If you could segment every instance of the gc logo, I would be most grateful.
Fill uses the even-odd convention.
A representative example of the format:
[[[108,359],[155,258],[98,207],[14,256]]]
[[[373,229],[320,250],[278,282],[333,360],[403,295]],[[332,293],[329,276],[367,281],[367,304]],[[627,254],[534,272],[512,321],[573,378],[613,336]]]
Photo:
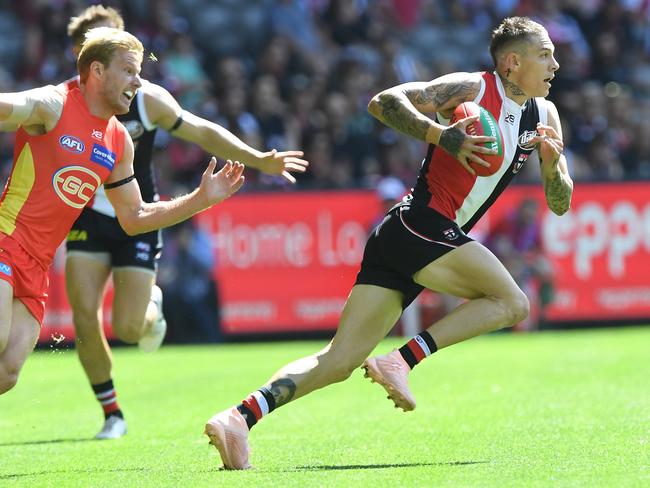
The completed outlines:
[[[101,184],[101,180],[99,176],[89,169],[81,166],[67,166],[60,169],[53,175],[52,182],[55,192],[63,202],[72,207],[79,209],[84,207],[88,202]]]

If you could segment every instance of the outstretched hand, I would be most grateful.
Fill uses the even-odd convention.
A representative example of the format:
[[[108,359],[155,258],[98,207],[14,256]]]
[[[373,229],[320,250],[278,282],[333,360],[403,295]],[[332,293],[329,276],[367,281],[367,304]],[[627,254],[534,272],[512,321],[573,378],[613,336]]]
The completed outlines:
[[[542,164],[552,167],[556,166],[562,154],[564,146],[562,139],[554,128],[551,126],[538,123],[537,126],[537,135],[529,141],[531,145],[538,145],[538,148]]]
[[[218,172],[214,173],[217,162],[216,158],[212,157],[207,167],[202,176],[199,191],[204,194],[207,201],[207,206],[211,206],[224,200],[229,197],[240,189],[244,182],[243,170],[245,166],[237,161],[228,160],[225,164]]]
[[[495,137],[485,136],[474,136],[466,133],[467,127],[478,120],[480,116],[471,116],[457,121],[442,132],[438,145],[458,160],[461,164],[470,174],[475,175],[475,170],[470,166],[470,162],[489,168],[490,164],[481,158],[476,154],[496,154],[496,151],[482,145],[482,144],[495,141]]]
[[[265,173],[275,175],[280,175],[286,180],[291,183],[295,183],[296,179],[290,172],[295,172],[304,173],[310,162],[299,158],[303,156],[303,151],[278,151],[274,149],[262,154],[259,170]]]

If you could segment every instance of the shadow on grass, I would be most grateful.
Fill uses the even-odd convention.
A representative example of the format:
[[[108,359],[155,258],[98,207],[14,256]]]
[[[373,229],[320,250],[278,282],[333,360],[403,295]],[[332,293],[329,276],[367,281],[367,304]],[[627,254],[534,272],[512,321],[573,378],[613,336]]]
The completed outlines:
[[[86,442],[91,441],[100,442],[99,440],[92,438],[70,438],[66,439],[54,439],[44,440],[24,441],[16,442],[0,443],[0,447],[21,446],[31,445],[52,444],[74,442]]]
[[[90,474],[102,472],[106,473],[115,472],[115,473],[122,472],[140,472],[153,471],[149,468],[124,468],[106,469],[91,468],[87,469],[54,470],[35,471],[35,472],[0,475],[0,480],[7,480],[47,475],[64,474]]]
[[[351,470],[374,469],[406,468],[432,466],[459,466],[483,464],[489,463],[489,461],[451,461],[447,462],[412,463],[371,464],[343,465],[316,465],[298,466],[290,470],[293,471],[317,471],[340,470]]]

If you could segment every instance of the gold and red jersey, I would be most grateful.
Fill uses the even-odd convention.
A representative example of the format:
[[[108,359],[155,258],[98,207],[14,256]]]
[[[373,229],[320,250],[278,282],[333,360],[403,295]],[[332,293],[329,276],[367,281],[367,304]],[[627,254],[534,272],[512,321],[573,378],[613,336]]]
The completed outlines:
[[[37,261],[44,267],[49,266],[57,248],[67,235],[70,228],[82,210],[109,175],[113,168],[122,158],[126,134],[125,130],[115,117],[104,119],[91,114],[79,88],[55,87],[64,98],[62,115],[54,128],[44,135],[31,135],[21,128],[17,131],[12,171],[0,200],[0,232],[12,237]]]

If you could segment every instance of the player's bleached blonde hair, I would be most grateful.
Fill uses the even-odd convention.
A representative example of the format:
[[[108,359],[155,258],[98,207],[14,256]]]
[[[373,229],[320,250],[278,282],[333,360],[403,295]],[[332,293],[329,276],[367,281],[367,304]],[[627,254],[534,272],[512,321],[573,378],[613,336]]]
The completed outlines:
[[[88,30],[85,35],[85,40],[81,48],[77,61],[77,66],[79,73],[81,83],[85,83],[89,75],[90,66],[92,62],[97,61],[108,67],[114,56],[116,51],[121,50],[137,54],[142,62],[144,49],[142,44],[136,37],[129,33],[120,29],[105,27],[99,27]]]
[[[518,50],[517,47],[521,46],[525,46],[533,40],[533,36],[538,36],[546,33],[546,29],[540,24],[527,17],[510,17],[504,19],[497,28],[493,31],[490,46],[490,53],[496,67],[501,55],[510,50]]]
[[[92,5],[84,10],[77,16],[71,18],[67,28],[67,33],[76,47],[81,47],[84,41],[86,32],[92,27],[98,24],[103,23],[120,30],[124,30],[124,21],[120,13],[115,9],[111,7],[105,7],[102,5]]]

